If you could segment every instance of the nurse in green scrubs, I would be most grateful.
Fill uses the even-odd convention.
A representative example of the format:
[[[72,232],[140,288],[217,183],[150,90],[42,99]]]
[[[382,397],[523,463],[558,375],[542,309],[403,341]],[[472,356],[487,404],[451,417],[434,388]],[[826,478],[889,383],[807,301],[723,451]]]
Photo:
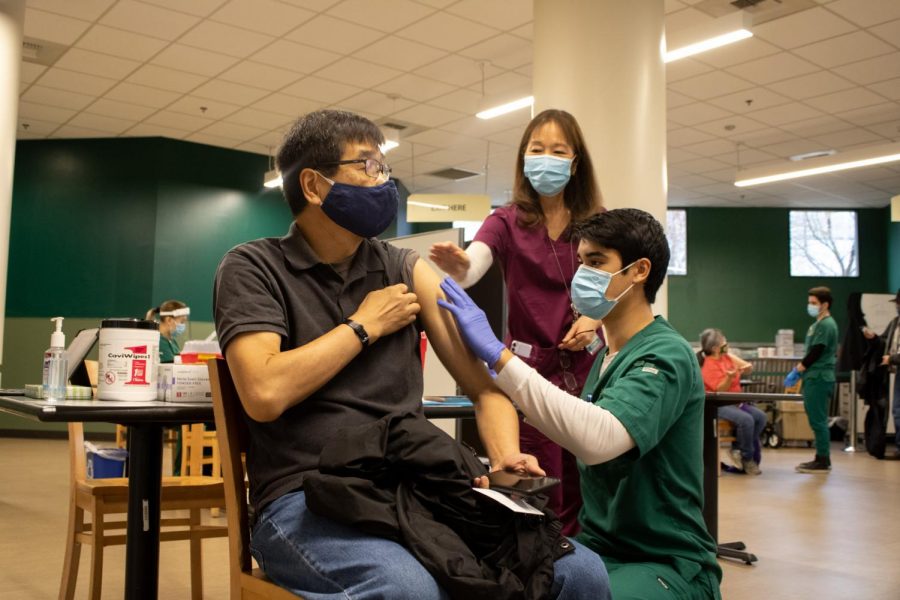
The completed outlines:
[[[182,302],[175,300],[169,300],[149,310],[146,316],[148,320],[155,319],[159,320],[160,340],[159,350],[160,356],[160,363],[174,363],[176,355],[180,354],[180,348],[176,338],[182,336],[185,332],[190,310],[188,306]]]
[[[608,347],[597,356],[580,399],[557,388],[505,348],[494,336],[482,310],[448,277],[441,285],[448,300],[438,302],[453,314],[469,348],[497,372],[496,383],[518,407],[530,423],[578,457],[583,504],[579,517],[583,532],[576,538],[599,554],[607,565],[613,599],[719,599],[722,572],[716,561],[716,546],[703,520],[702,414],[706,395],[698,363],[687,341],[660,316],[654,317],[651,306],[668,268],[669,248],[662,226],[648,213],[634,209],[617,209],[595,215],[575,226],[580,264],[571,286],[574,309],[593,319],[602,319]],[[522,454],[506,458],[493,469],[528,470]]]

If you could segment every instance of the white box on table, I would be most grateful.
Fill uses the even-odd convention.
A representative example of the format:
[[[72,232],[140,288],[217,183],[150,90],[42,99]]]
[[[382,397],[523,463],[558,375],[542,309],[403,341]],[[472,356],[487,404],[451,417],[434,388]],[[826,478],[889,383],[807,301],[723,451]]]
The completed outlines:
[[[173,402],[211,402],[211,391],[208,368],[206,364],[164,364],[159,366],[158,379],[158,387],[157,400]]]

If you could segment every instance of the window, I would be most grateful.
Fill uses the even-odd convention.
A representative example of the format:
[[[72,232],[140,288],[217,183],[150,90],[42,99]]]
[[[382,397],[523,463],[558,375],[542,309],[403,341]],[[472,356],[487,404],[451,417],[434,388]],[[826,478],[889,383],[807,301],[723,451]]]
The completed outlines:
[[[857,218],[855,211],[790,211],[789,223],[790,245],[791,276],[800,277],[857,277],[859,273],[858,265]]]
[[[670,258],[667,275],[687,275],[687,261],[686,257],[687,253],[686,230],[686,210],[683,209],[667,210],[667,237],[669,242],[670,252]]]

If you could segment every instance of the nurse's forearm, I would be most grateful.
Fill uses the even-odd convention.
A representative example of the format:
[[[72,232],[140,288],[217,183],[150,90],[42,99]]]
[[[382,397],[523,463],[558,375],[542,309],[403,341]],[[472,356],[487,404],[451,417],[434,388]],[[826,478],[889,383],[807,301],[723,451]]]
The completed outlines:
[[[473,241],[465,251],[469,258],[470,264],[469,268],[465,276],[462,280],[457,280],[458,285],[465,289],[472,286],[480,280],[492,265],[493,259],[491,249],[487,244],[477,241]]]
[[[521,360],[505,352],[498,364],[498,376],[494,382],[514,401],[530,423],[552,440],[568,450],[587,465],[599,464],[620,456],[636,445],[622,423],[610,412],[598,406],[566,393],[548,381]]]

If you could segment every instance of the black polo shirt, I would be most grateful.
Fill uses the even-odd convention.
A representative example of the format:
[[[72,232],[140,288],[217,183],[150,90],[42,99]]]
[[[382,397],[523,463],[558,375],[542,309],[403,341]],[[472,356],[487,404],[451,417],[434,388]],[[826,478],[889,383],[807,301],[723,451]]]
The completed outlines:
[[[217,271],[213,297],[216,327],[222,350],[241,332],[272,332],[280,335],[282,352],[310,343],[336,327],[357,310],[368,292],[403,282],[412,290],[412,268],[418,257],[413,250],[401,249],[375,239],[363,240],[353,258],[345,280],[329,265],[321,262],[303,236],[295,223],[285,237],[260,239],[237,246],[225,255]],[[317,467],[320,450],[337,428],[365,424],[393,412],[421,412],[423,381],[419,352],[419,333],[414,323],[366,348],[327,384],[268,424],[248,419],[250,438],[247,461],[250,484],[250,500],[257,511],[284,494],[302,487],[305,473]]]

